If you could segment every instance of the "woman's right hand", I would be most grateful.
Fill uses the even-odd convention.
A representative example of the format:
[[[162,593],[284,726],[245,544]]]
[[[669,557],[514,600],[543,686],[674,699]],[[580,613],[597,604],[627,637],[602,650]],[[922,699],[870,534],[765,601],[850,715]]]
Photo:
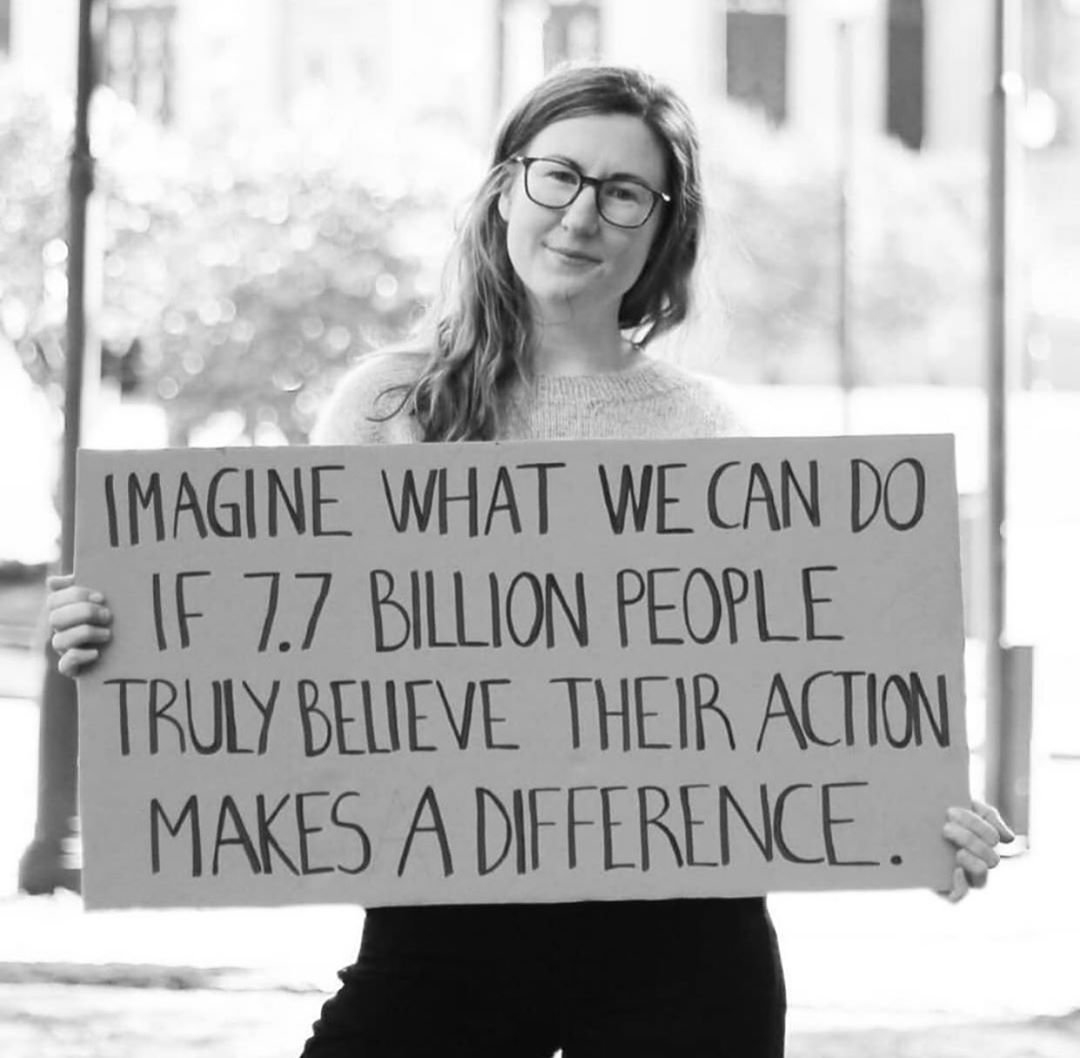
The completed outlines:
[[[111,637],[110,627],[112,616],[101,593],[75,584],[73,573],[47,577],[47,606],[49,626],[52,630],[52,646],[59,656],[58,669],[64,676],[75,677],[95,662]]]

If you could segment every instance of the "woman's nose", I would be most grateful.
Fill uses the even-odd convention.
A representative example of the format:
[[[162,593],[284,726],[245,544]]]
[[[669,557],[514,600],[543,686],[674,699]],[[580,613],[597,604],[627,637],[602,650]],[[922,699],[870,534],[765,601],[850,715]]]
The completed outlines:
[[[571,204],[564,209],[561,222],[564,227],[575,231],[592,232],[596,230],[600,221],[597,198],[598,190],[595,186],[585,185]]]

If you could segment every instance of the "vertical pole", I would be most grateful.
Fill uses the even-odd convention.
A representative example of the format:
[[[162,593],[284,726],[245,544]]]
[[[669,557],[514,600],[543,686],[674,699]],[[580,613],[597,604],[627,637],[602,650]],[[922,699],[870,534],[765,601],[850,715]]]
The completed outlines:
[[[1021,86],[1015,63],[1018,9],[1015,0],[994,0],[993,69],[989,147],[989,296],[987,388],[988,422],[988,608],[986,675],[986,765],[985,790],[987,798],[1001,805],[1003,789],[1003,712],[1009,680],[1006,644],[1006,578],[1007,410],[1008,370],[1015,333],[1013,295],[1010,273],[1009,235],[1013,181],[1014,104]]]
[[[851,277],[850,260],[850,228],[851,182],[853,139],[853,65],[852,26],[848,19],[842,17],[837,24],[838,72],[838,138],[839,150],[838,179],[838,293],[836,335],[842,408],[842,432],[847,435],[851,429],[851,406],[854,377],[850,336]]]
[[[61,561],[63,570],[71,570],[74,548],[74,521],[75,461],[82,430],[87,334],[87,224],[90,199],[94,184],[94,162],[90,149],[88,120],[90,99],[97,76],[96,18],[104,11],[99,0],[80,0],[79,11],[75,124],[70,169],[70,192],[64,439],[62,471],[62,522]],[[55,654],[49,645],[40,712],[37,820],[34,839],[19,863],[19,888],[32,894],[49,893],[58,888],[79,889],[79,872],[70,852],[76,834],[78,734],[75,683],[57,674]]]

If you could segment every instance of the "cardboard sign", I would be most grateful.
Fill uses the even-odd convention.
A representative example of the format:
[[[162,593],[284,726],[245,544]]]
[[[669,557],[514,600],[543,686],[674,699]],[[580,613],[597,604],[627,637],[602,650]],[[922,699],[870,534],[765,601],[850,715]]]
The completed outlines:
[[[919,436],[654,442],[571,442],[79,453],[76,581],[103,591],[114,614],[114,641],[80,684],[81,793],[85,902],[92,907],[348,902],[370,905],[751,895],[781,889],[948,887],[953,853],[940,836],[946,807],[968,800],[956,490],[951,437]]]

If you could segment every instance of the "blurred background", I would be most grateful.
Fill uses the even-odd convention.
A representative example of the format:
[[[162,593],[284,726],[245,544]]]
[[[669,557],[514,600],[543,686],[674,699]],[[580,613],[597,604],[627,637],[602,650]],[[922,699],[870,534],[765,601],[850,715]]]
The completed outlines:
[[[204,996],[202,1047],[247,1054],[236,1025],[267,1032],[258,1054],[292,1054],[359,936],[360,912],[294,908],[268,921],[250,913],[82,915],[79,905],[72,686],[50,674],[41,615],[45,573],[64,564],[64,465],[75,443],[102,448],[303,443],[334,380],[363,353],[409,334],[430,302],[459,211],[484,174],[490,140],[504,109],[557,62],[593,58],[639,65],[676,85],[696,112],[705,151],[709,230],[693,320],[656,353],[738,384],[757,431],[768,435],[940,431],[957,435],[973,789],[1001,803],[1026,840],[979,899],[953,909],[925,894],[782,895],[772,901],[789,967],[796,1054],[845,1054],[842,1033],[877,1032],[874,1053],[934,1055],[932,1035],[904,1050],[907,1031],[964,1033],[994,1022],[969,1053],[1057,1054],[1008,1034],[1043,1029],[1072,1049],[1080,1035],[1080,921],[1074,900],[1080,772],[1080,713],[1073,670],[1080,574],[1080,2],[1076,0],[79,0],[0,0],[0,1043],[5,1054],[139,1054],[183,1054],[182,1043],[132,1043],[137,1027],[185,1021],[176,990]],[[297,1002],[292,1037],[270,1030],[263,988]],[[213,976],[223,965],[262,974],[257,978]]]

